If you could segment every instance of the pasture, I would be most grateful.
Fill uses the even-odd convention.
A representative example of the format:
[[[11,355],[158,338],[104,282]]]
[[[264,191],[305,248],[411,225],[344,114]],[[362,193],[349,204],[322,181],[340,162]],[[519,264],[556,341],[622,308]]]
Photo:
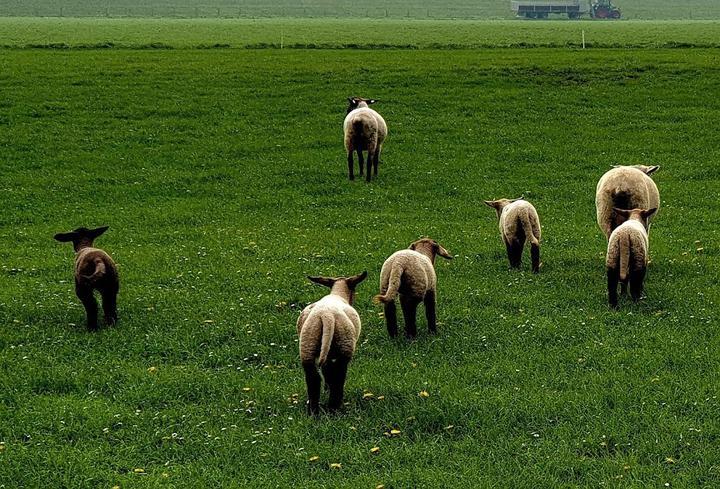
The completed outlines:
[[[713,49],[536,49],[318,50],[293,49],[71,50],[7,49],[0,51],[0,444],[0,487],[481,487],[717,487],[720,483],[718,280],[720,138],[715,126],[720,115],[718,53]],[[594,185],[611,164],[655,163],[663,205],[651,231],[651,262],[645,300],[612,311],[607,308],[603,259],[606,243],[595,222]],[[364,327],[346,387],[347,406],[341,414],[311,420],[304,413],[305,385],[298,361],[295,322],[303,307],[326,293],[304,276],[352,274],[369,270],[356,303]],[[457,257],[437,263],[439,335],[429,337],[421,319],[417,342],[388,339],[380,308],[372,304],[383,259],[423,234],[435,238]],[[82,225],[111,227],[96,243],[112,254],[120,266],[119,325],[92,335],[84,331],[84,311],[72,292],[72,249],[51,240],[54,233]],[[347,181],[341,129],[347,95],[374,96],[390,128],[379,177],[371,183]],[[530,274],[527,253],[522,271],[509,272],[494,213],[482,200],[522,195],[535,204],[543,224],[542,273]]]

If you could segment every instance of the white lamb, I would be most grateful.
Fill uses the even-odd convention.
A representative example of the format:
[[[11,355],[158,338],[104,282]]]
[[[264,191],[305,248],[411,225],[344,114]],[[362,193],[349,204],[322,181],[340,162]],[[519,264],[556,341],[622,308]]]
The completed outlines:
[[[361,177],[363,173],[363,150],[367,151],[367,181],[371,181],[371,170],[374,166],[375,177],[378,173],[379,156],[382,150],[383,143],[387,135],[387,126],[384,119],[374,110],[367,106],[374,104],[377,100],[354,97],[348,99],[349,104],[343,126],[344,134],[344,141],[347,155],[349,179],[354,181],[354,170],[353,151],[357,152]]]

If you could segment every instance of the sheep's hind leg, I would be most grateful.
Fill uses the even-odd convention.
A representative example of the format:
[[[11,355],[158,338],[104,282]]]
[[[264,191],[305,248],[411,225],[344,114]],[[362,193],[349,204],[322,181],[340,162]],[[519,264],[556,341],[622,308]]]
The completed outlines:
[[[374,173],[376,177],[378,176],[379,158],[380,152],[380,148],[378,148],[374,153],[374,159],[373,163],[374,169]]]
[[[349,180],[354,180],[354,169],[353,152],[354,151],[350,150],[347,155],[348,168]],[[362,163],[361,165],[361,170],[362,168]]]
[[[396,309],[395,301],[393,300],[384,304],[384,314],[386,321],[387,329],[390,337],[396,337],[398,332],[397,320]]]
[[[364,162],[362,150],[362,149],[357,148],[357,153],[359,164],[359,172],[360,176],[364,176]]]
[[[314,360],[310,361],[305,361],[302,363],[305,374],[307,387],[308,403],[308,413],[311,415],[317,415],[319,411],[319,403],[321,384],[321,379],[316,367]]]
[[[342,405],[344,396],[344,386],[346,378],[349,359],[344,357],[340,357],[335,362],[335,363],[329,366],[326,374],[324,374],[330,390],[328,405],[328,409],[332,411],[339,409]]]
[[[76,294],[81,301],[86,311],[87,325],[88,330],[92,331],[96,331],[98,328],[97,316],[98,312],[98,306],[91,288],[81,287],[76,285]]]
[[[521,264],[522,254],[524,243],[522,240],[517,239],[513,239],[512,241],[506,244],[508,257],[511,268],[520,268]]]
[[[427,321],[429,330],[433,334],[437,332],[436,317],[436,304],[435,291],[430,291],[426,293],[424,300],[424,304]]]
[[[368,153],[366,163],[366,181],[369,182],[371,181],[372,171],[373,158],[374,150],[370,149],[368,149]]]
[[[618,272],[616,269],[608,267],[607,270],[607,282],[608,296],[609,306],[614,309],[618,309],[618,299],[617,288],[619,279]]]
[[[104,313],[106,324],[110,325],[114,325],[117,320],[117,290],[113,289],[102,291],[102,305]]]
[[[540,248],[539,244],[531,244],[531,253],[532,269],[533,273],[539,273],[540,263]]]
[[[405,333],[407,338],[415,338],[417,334],[416,317],[416,313],[419,302],[416,298],[401,295],[400,298],[405,324]]]
[[[643,289],[643,284],[646,272],[646,268],[639,268],[641,269],[631,270],[629,280],[630,295],[635,302],[639,301],[642,295]]]

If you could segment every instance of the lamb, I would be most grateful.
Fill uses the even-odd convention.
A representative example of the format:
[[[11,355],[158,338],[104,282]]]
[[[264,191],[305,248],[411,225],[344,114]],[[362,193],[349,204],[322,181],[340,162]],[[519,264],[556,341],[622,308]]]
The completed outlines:
[[[621,283],[621,293],[625,294],[629,281],[631,298],[638,302],[643,291],[643,284],[649,258],[649,240],[647,231],[649,224],[649,219],[657,212],[656,208],[646,210],[637,208],[629,210],[614,208],[615,213],[620,224],[612,233],[609,240],[606,261],[609,305],[616,309],[618,305],[617,284]]]
[[[659,192],[655,182],[649,177],[660,168],[657,166],[652,166],[637,165],[633,166],[617,166],[605,173],[598,182],[596,193],[596,204],[597,222],[608,240],[612,232],[620,223],[613,211],[614,208],[627,209],[639,208],[644,209],[654,208],[659,210],[660,202]]]
[[[348,365],[352,358],[361,329],[360,317],[352,306],[356,288],[367,276],[367,271],[355,276],[334,278],[324,277],[307,277],[313,282],[331,288],[330,293],[318,301],[307,306],[302,312],[297,322],[300,357],[305,374],[308,396],[308,413],[316,416],[319,411],[319,404],[321,380],[316,364],[320,366],[325,383],[330,392],[328,406],[328,410],[336,410],[342,405]]]
[[[436,290],[437,282],[434,264],[436,254],[451,261],[453,256],[437,242],[428,238],[424,238],[412,243],[408,249],[395,252],[384,263],[381,270],[380,293],[373,298],[376,303],[384,302],[384,314],[389,335],[394,338],[397,334],[397,324],[395,300],[395,296],[399,294],[405,323],[405,335],[412,340],[416,335],[416,311],[420,302],[424,303],[428,326],[430,333],[436,333]]]
[[[375,176],[378,176],[378,167],[380,154],[382,150],[383,143],[387,135],[387,126],[384,119],[374,110],[367,106],[377,103],[376,99],[348,98],[349,105],[343,127],[344,133],[344,141],[347,155],[349,179],[354,181],[354,169],[353,152],[356,151],[358,156],[360,175],[363,176],[363,150],[367,150],[367,170],[366,181],[371,181],[371,169],[374,165]]]
[[[540,266],[540,250],[541,228],[538,214],[533,205],[527,201],[521,198],[512,200],[502,199],[484,202],[495,209],[498,217],[500,233],[505,244],[509,261],[512,268],[520,268],[523,250],[526,241],[530,241],[531,253],[532,271],[538,274]]]
[[[117,266],[109,255],[103,250],[93,247],[94,240],[106,231],[108,226],[91,229],[81,227],[69,233],[58,233],[53,237],[59,242],[72,242],[76,253],[75,262],[75,286],[76,294],[85,307],[87,318],[87,330],[94,331],[98,329],[98,323],[97,319],[98,309],[94,293],[95,289],[100,292],[102,299],[102,305],[106,324],[111,325],[115,324],[117,320],[117,296],[119,289],[119,280]]]

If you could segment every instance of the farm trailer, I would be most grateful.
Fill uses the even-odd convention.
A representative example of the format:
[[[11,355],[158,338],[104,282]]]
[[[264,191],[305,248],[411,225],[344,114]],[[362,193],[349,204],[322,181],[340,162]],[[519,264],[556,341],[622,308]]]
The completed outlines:
[[[546,19],[551,14],[567,15],[571,19],[577,19],[585,14],[589,14],[592,19],[621,19],[621,10],[612,4],[611,0],[515,0],[511,2],[512,9],[518,17],[534,19]]]

